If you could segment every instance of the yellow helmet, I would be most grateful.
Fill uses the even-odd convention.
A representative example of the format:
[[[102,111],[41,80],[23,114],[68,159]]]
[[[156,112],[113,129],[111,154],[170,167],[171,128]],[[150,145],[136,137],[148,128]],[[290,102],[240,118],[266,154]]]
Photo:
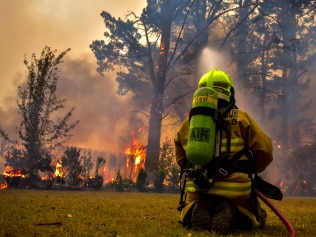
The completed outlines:
[[[229,102],[233,102],[234,100],[234,86],[232,81],[229,75],[223,71],[215,69],[212,69],[207,73],[202,76],[198,84],[198,87],[210,87],[214,89],[218,94],[218,98],[224,99],[225,100]]]

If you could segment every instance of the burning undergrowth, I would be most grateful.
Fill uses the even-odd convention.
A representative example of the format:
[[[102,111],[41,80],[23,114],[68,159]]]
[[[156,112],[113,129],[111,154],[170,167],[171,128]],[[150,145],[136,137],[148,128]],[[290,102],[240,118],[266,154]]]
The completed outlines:
[[[101,187],[106,184],[115,182],[118,172],[122,176],[124,180],[129,180],[134,183],[136,182],[137,176],[140,169],[145,169],[146,153],[146,147],[140,144],[134,136],[131,142],[122,149],[122,152],[118,153],[110,153],[94,151],[86,149],[82,149],[71,147],[65,150],[72,151],[59,156],[59,158],[53,159],[51,163],[52,171],[38,172],[37,177],[32,177],[27,169],[21,168],[15,168],[11,165],[6,166],[0,181],[0,189],[11,188],[31,188],[74,189],[81,189],[87,187],[94,187],[96,186]],[[71,157],[73,154],[77,154],[77,157]]]

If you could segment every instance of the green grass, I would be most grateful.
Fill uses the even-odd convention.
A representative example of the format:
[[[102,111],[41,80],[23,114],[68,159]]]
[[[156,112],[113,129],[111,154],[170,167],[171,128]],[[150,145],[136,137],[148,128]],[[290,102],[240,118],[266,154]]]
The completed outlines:
[[[0,221],[1,225],[0,236],[8,237],[21,236],[110,236],[199,236],[216,236],[210,233],[188,230],[184,229],[178,222],[179,213],[176,209],[179,198],[179,194],[167,194],[127,192],[81,191],[33,190],[10,189],[0,190]],[[316,198],[293,198],[286,198],[282,201],[272,201],[292,224],[296,231],[297,236],[315,236],[316,228]],[[243,232],[234,236],[290,236],[285,226],[271,210],[263,204],[268,213],[266,229],[249,232]]]

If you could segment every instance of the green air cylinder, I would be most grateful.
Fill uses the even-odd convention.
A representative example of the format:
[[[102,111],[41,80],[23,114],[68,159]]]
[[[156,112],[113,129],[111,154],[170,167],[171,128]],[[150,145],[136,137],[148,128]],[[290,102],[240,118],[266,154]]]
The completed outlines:
[[[215,152],[216,123],[213,118],[216,108],[217,110],[218,97],[217,92],[213,89],[209,87],[201,87],[196,90],[193,97],[192,104],[192,108],[190,112],[190,120],[188,140],[186,150],[186,154],[187,158],[191,163],[195,165],[195,168],[202,168],[203,165],[210,163],[214,156]]]

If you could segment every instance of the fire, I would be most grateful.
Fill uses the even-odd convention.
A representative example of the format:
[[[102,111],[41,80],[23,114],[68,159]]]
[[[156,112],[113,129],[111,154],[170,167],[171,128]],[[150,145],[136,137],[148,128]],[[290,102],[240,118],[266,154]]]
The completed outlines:
[[[137,166],[141,161],[141,157],[140,156],[136,156],[135,161],[135,166]]]
[[[131,147],[127,147],[124,152],[127,156],[126,168],[134,164],[135,168],[144,168],[145,158],[145,151],[144,153],[145,148],[144,146],[137,144]]]
[[[3,173],[4,176],[12,178],[13,177],[18,177],[25,178],[29,177],[29,174],[24,171],[24,169],[15,169],[11,166],[7,166]]]
[[[274,141],[276,140],[273,141],[275,148],[276,146],[276,148],[281,150],[282,149],[282,145],[280,141]]]
[[[0,184],[0,189],[4,189],[8,188],[8,185],[6,181],[4,179],[4,182]]]
[[[129,178],[135,181],[136,181],[136,176],[138,172],[140,169],[145,167],[145,147],[139,144],[137,140],[133,136],[133,140],[132,145],[127,146],[124,151],[125,152],[123,153],[127,155],[126,162],[126,173]]]
[[[13,181],[15,184],[13,185],[20,185],[21,183],[21,179],[25,179],[29,177],[30,176],[28,172],[27,173],[25,169],[15,169],[11,166],[7,166],[4,171],[3,174],[4,179],[2,181],[0,184],[0,189],[5,189],[9,187],[10,184],[11,186]]]
[[[62,161],[63,160],[59,159],[56,165],[56,169],[54,174],[56,178],[57,177],[63,178],[64,176],[64,172],[62,164]]]
[[[281,180],[279,185],[282,189],[284,183],[284,182],[285,181]]]

